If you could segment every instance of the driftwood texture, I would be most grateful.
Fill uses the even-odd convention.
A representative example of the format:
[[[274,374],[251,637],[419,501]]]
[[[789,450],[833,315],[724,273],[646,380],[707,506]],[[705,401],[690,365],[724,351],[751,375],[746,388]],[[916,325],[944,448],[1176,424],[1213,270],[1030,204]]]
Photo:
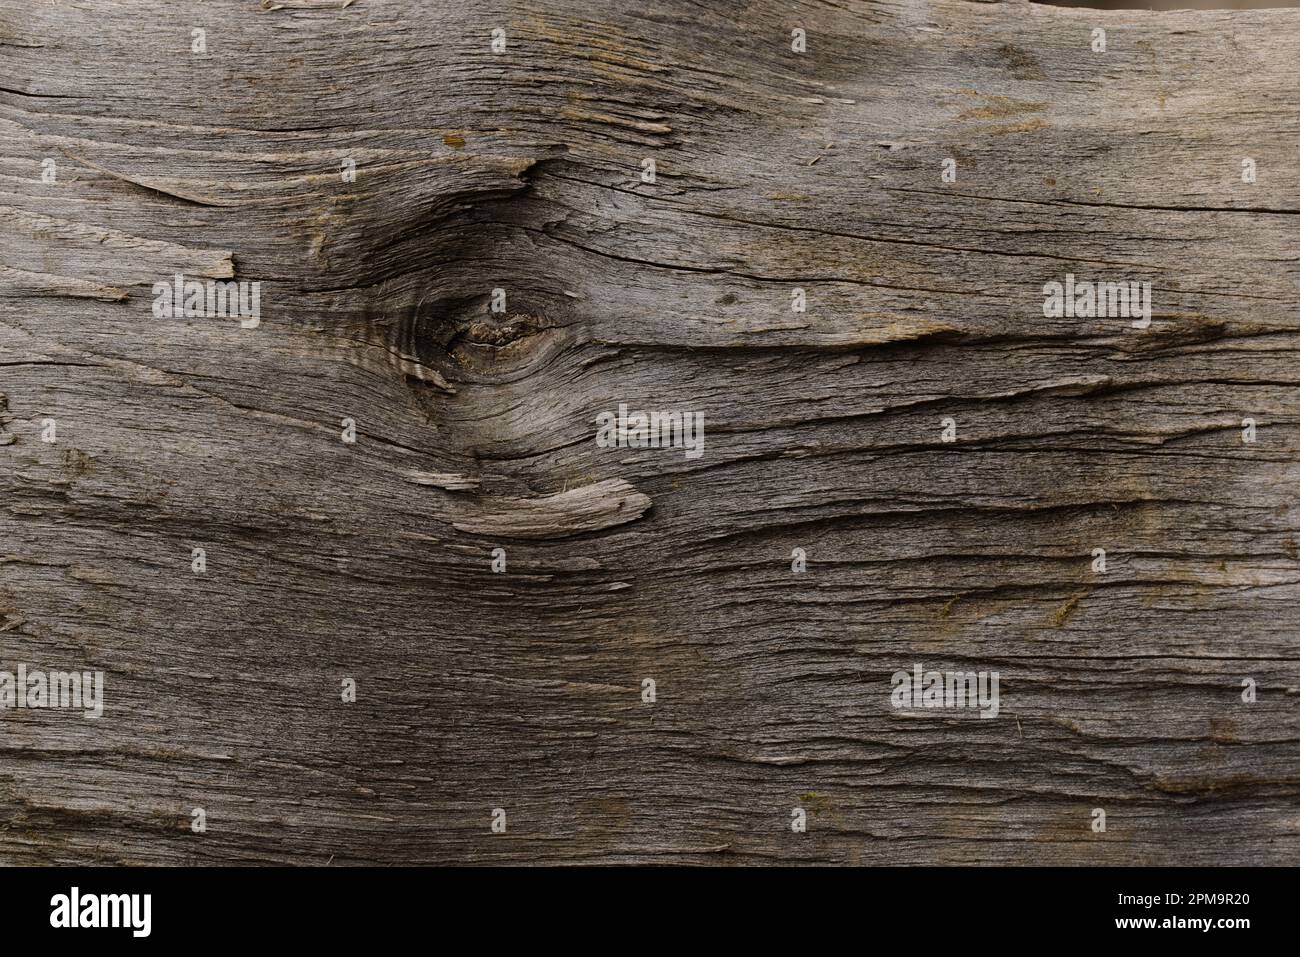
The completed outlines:
[[[6,863],[397,863],[475,862],[1295,864],[1300,848],[1298,442],[1300,11],[1153,13],[961,2],[577,2],[96,2],[15,0],[0,12],[0,665],[104,671],[104,717],[54,710],[0,711],[0,860]],[[999,671],[1002,713],[894,710],[890,675],[914,667]],[[261,282],[261,327],[208,318],[155,319],[151,286],[176,274]],[[1153,320],[1043,318],[1043,286],[1067,275],[1152,282]],[[597,447],[595,418],[618,407],[702,413],[706,453]]]

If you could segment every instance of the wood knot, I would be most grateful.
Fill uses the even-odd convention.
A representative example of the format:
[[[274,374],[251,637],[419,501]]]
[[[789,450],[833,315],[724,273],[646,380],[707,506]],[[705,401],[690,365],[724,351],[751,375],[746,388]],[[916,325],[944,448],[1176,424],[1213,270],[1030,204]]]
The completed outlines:
[[[491,312],[482,297],[443,297],[423,300],[399,318],[375,324],[366,336],[372,340],[381,339],[392,363],[408,380],[428,384],[448,394],[456,393],[455,381],[495,380],[505,373],[514,376],[545,356],[560,339],[560,330],[566,323],[534,308],[497,313]]]
[[[536,314],[521,312],[497,314],[482,314],[464,318],[456,324],[456,330],[446,345],[446,352],[462,371],[480,374],[490,374],[525,365],[537,357],[552,338],[548,333],[554,328],[554,324]]]
[[[506,315],[476,318],[468,322],[465,327],[453,340],[453,344],[460,343],[498,348],[520,340],[540,330],[541,324],[537,317],[516,313]]]

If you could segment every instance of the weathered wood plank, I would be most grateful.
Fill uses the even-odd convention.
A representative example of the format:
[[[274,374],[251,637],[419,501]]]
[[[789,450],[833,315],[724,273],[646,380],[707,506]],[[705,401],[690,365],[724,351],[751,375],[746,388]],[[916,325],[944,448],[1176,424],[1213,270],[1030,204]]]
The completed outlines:
[[[0,665],[104,671],[104,717],[35,708],[0,711],[0,862],[370,863],[374,862],[1295,863],[1300,849],[1298,442],[1300,11],[1138,13],[963,2],[527,3],[18,3],[0,12]],[[892,708],[891,675],[914,666],[1000,673],[999,716]],[[260,283],[260,321],[155,317],[153,285],[176,275]],[[1151,283],[1151,322],[1044,315],[1044,286],[1066,277]],[[619,407],[702,415],[705,451],[601,447],[596,417]],[[492,809],[507,809],[507,833],[490,832]]]

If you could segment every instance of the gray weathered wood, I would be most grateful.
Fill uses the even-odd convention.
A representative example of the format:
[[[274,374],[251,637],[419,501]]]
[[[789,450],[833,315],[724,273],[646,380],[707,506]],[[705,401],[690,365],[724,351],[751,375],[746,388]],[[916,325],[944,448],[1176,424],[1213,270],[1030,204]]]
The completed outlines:
[[[1111,12],[951,0],[622,4],[579,2],[105,2],[77,5],[15,0],[0,17],[0,666],[104,670],[104,718],[53,710],[0,711],[0,862],[15,863],[833,862],[838,863],[1295,863],[1300,849],[1299,444],[1300,12]],[[1001,715],[893,710],[889,676],[914,665],[1000,672]],[[174,275],[261,281],[262,323],[153,317],[151,284]],[[1066,275],[1152,282],[1154,320],[1044,318],[1042,286]],[[594,417],[618,407],[702,413],[707,451],[598,448]],[[490,833],[494,807],[507,809],[508,832]],[[808,810],[808,834],[791,833],[795,807]],[[493,288],[507,290],[507,313],[488,310]],[[1107,29],[1107,53],[1089,49],[1094,26]],[[1241,182],[1242,158],[1257,160],[1258,182]],[[206,29],[206,54],[191,53],[191,29]],[[807,30],[808,52],[791,51],[792,28]]]

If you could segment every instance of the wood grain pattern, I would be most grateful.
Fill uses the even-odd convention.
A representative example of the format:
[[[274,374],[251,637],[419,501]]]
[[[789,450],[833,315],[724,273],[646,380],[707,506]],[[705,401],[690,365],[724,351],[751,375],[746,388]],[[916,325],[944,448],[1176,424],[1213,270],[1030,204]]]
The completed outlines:
[[[580,2],[11,2],[0,15],[0,665],[104,670],[106,711],[98,722],[58,709],[0,711],[0,863],[465,863],[469,862],[1295,864],[1300,847],[1299,523],[1300,11],[1143,13],[943,0]],[[1000,717],[891,709],[890,674],[915,664],[1001,673]],[[262,322],[153,317],[151,284],[174,276],[260,281]],[[1151,282],[1153,322],[1043,317],[1043,286],[1066,276]],[[599,448],[594,417],[617,406],[702,413],[708,450]],[[490,833],[492,808],[508,810],[508,832]],[[1241,158],[1257,160],[1258,182],[1241,182]],[[1107,29],[1107,53],[1089,49],[1093,27]],[[790,831],[795,807],[808,811],[808,834]]]

